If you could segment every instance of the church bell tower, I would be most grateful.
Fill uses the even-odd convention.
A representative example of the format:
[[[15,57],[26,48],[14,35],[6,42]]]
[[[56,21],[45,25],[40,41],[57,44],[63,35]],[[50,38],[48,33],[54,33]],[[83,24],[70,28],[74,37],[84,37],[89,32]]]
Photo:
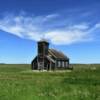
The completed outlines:
[[[38,69],[41,70],[45,69],[45,58],[48,54],[49,44],[46,40],[40,40],[38,43],[38,60],[37,58],[38,62],[37,60],[38,64]]]

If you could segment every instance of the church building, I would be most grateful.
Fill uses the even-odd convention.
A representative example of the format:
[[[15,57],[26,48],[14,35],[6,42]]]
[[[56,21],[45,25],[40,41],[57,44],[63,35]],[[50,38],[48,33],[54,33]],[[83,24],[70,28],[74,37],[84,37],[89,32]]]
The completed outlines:
[[[41,40],[37,42],[37,47],[38,45],[37,52],[38,54],[37,55],[33,60],[31,64],[32,68],[32,70],[49,70],[64,69],[68,69],[69,67],[69,58],[60,51],[53,49],[49,49],[49,43],[45,40]]]

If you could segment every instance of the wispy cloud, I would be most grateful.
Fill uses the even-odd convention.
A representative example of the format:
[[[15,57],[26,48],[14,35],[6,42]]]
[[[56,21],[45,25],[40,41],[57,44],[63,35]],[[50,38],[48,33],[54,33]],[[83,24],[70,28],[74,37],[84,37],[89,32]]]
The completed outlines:
[[[71,30],[67,31],[54,31],[48,32],[46,35],[46,39],[47,37],[50,41],[51,39],[51,42],[58,45],[61,44],[65,45],[66,44],[70,44],[78,42],[87,41],[91,40],[92,38],[91,39],[89,35],[88,34],[88,33],[80,31],[81,30]]]
[[[93,32],[95,29],[100,28],[100,24],[99,23],[94,25],[93,27],[90,27],[89,24],[85,23],[74,24],[68,25],[64,23],[64,25],[60,24],[61,21],[64,22],[63,19],[59,20],[58,20],[60,15],[58,14],[50,14],[52,15],[40,16],[29,16],[21,15],[17,16],[11,15],[5,16],[4,18],[0,19],[0,30],[7,32],[7,33],[15,35],[21,38],[30,39],[36,41],[40,40],[41,38],[45,38],[52,42],[53,44],[62,45],[75,43],[77,42],[88,41],[92,39],[91,35],[91,31]],[[55,25],[54,23],[55,21]]]

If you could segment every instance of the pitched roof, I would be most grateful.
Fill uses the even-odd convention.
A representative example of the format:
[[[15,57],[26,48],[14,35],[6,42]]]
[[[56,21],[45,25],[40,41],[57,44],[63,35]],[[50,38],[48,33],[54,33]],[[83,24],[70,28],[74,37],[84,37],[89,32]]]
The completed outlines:
[[[60,51],[58,51],[54,49],[49,49],[49,54],[53,55],[55,58],[63,60],[68,60],[69,58]]]
[[[49,55],[47,56],[46,56],[48,60],[53,62],[54,63],[55,63],[54,59],[52,59]]]

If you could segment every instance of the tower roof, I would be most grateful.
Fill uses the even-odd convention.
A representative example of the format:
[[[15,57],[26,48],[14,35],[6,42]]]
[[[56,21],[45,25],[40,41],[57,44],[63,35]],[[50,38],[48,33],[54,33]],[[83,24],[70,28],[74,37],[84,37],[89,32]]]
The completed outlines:
[[[37,42],[44,42],[48,43],[48,40],[44,39],[42,39]]]

